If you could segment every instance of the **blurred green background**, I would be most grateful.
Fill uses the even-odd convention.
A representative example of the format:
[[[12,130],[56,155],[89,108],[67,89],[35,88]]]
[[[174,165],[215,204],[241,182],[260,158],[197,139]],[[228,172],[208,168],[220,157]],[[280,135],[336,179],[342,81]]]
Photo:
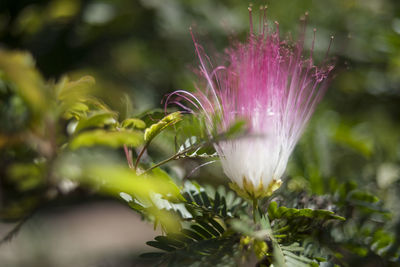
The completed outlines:
[[[244,39],[248,31],[248,2],[238,0],[141,0],[88,1],[74,0],[35,1],[31,0],[0,0],[0,48],[24,50],[31,52],[45,78],[57,80],[66,73],[74,79],[86,74],[95,77],[99,96],[113,109],[125,117],[151,108],[162,107],[161,100],[166,93],[179,89],[192,90],[196,79],[193,71],[198,65],[189,31],[191,25],[209,53],[222,52],[232,38]],[[294,153],[287,172],[287,187],[292,190],[307,191],[313,194],[327,194],[340,183],[353,181],[361,188],[377,195],[384,203],[384,207],[393,213],[392,220],[385,222],[385,228],[392,232],[399,233],[400,169],[400,2],[396,0],[306,0],[298,1],[287,0],[283,1],[252,1],[256,11],[260,4],[268,4],[268,21],[279,21],[282,36],[290,32],[295,36],[299,28],[299,17],[308,11],[306,47],[311,46],[313,28],[317,28],[315,48],[316,58],[322,60],[328,48],[331,34],[335,37],[329,54],[336,63],[333,80],[327,93]],[[0,129],[4,132],[12,132],[23,114],[14,115],[19,103],[1,103]],[[221,176],[220,166],[216,164],[204,168],[192,176],[203,181],[212,181],[214,176]],[[171,153],[171,145],[159,138],[158,145],[166,150],[154,157],[163,158]],[[199,163],[186,161],[175,164],[187,173]],[[131,231],[140,232],[141,226],[135,221]],[[57,260],[52,258],[48,266],[59,266]],[[110,243],[112,236],[98,242]],[[85,257],[77,252],[74,257]],[[42,244],[47,249],[51,249],[48,244]],[[96,259],[96,249],[91,257]],[[220,178],[219,183],[227,182]]]

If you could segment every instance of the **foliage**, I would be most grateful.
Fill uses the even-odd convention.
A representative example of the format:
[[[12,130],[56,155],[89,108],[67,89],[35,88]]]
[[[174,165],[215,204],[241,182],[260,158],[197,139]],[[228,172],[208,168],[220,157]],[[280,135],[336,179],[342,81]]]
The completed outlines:
[[[220,266],[235,266],[258,260],[257,266],[317,266],[323,262],[345,265],[354,257],[363,257],[371,253],[394,260],[399,254],[395,236],[383,228],[385,220],[390,219],[390,214],[382,208],[381,202],[376,196],[361,190],[352,182],[332,187],[321,207],[300,207],[301,202],[291,203],[282,199],[297,200],[290,196],[305,185],[295,181],[289,182],[287,190],[280,190],[254,207],[244,199],[222,186],[215,190],[213,186],[203,187],[194,182],[177,180],[158,167],[173,160],[213,157],[213,143],[222,138],[234,138],[243,134],[243,122],[236,123],[225,132],[212,137],[202,132],[201,119],[176,112],[162,116],[157,120],[145,119],[151,112],[135,117],[127,118],[120,122],[118,114],[93,95],[95,84],[94,79],[87,76],[71,82],[66,76],[57,83],[50,82],[46,83],[34,66],[30,55],[3,51],[2,83],[8,90],[8,97],[19,97],[28,104],[22,111],[36,115],[28,117],[36,123],[27,123],[18,133],[21,137],[10,143],[2,143],[10,151],[17,151],[23,147],[28,147],[27,155],[17,154],[20,158],[13,158],[14,163],[8,167],[4,184],[11,186],[13,194],[6,195],[6,204],[1,211],[2,219],[23,219],[3,240],[8,240],[15,234],[32,212],[44,205],[83,189],[123,200],[133,209],[156,226],[160,225],[165,234],[146,244],[163,251],[142,254],[154,263],[172,266],[201,266],[213,264]],[[155,137],[172,130],[173,125],[176,132],[174,155],[158,163],[141,163],[140,159]],[[128,166],[112,156],[112,150],[123,147],[128,161]],[[37,99],[27,95],[24,90],[35,90]],[[133,163],[133,148],[138,149],[135,167]],[[19,71],[29,72],[33,75],[21,76]],[[97,154],[98,149],[110,152]],[[309,205],[311,201],[305,201],[303,205]],[[13,79],[22,80],[14,84]],[[294,204],[298,208],[288,208]]]
[[[283,30],[295,31],[299,14],[310,11],[307,34],[316,26],[315,56],[322,59],[331,33],[336,36],[330,53],[336,56],[337,76],[291,159],[282,188],[259,203],[259,209],[254,212],[251,204],[229,189],[218,168],[200,167],[216,161],[214,143],[221,138],[235,138],[245,133],[243,121],[239,121],[226,132],[209,136],[200,117],[168,109],[148,109],[158,105],[161,96],[179,88],[195,88],[188,62],[195,61],[193,46],[187,29],[193,21],[200,26],[199,32],[207,32],[218,50],[226,47],[226,27],[241,39],[248,30],[246,5],[237,0],[215,1],[106,1],[30,1],[29,6],[20,1],[5,1],[0,4],[0,220],[18,223],[2,240],[12,239],[36,211],[67,203],[73,203],[102,198],[117,200],[141,215],[143,219],[162,229],[162,234],[147,244],[160,250],[147,253],[148,264],[178,266],[247,266],[251,265],[298,266],[395,266],[399,263],[400,225],[398,205],[399,199],[399,91],[399,2],[394,0],[374,1],[278,1],[269,3],[268,22],[278,19]],[[90,12],[96,8],[107,12],[103,17]],[[5,47],[22,49],[32,52],[13,51]]]
[[[25,112],[37,114],[32,119],[35,123],[28,124],[17,133],[21,137],[3,136],[7,141],[16,139],[12,142],[4,142],[2,153],[15,162],[6,168],[6,178],[2,182],[11,187],[10,194],[5,196],[6,205],[1,210],[1,219],[16,219],[23,218],[45,203],[52,202],[69,194],[78,187],[96,188],[100,192],[118,197],[123,192],[139,199],[148,211],[149,216],[160,216],[154,208],[154,204],[149,193],[162,195],[169,199],[181,197],[178,189],[169,177],[158,175],[137,176],[125,165],[108,156],[98,156],[96,160],[85,147],[111,149],[125,146],[138,147],[144,142],[143,132],[144,122],[136,118],[127,118],[122,123],[118,122],[118,114],[97,98],[90,94],[95,83],[93,78],[86,76],[76,81],[70,81],[65,77],[55,84],[51,82],[45,83],[43,78],[35,68],[30,55],[17,52],[1,51],[2,84],[11,91],[9,97],[19,97],[30,102]],[[27,146],[28,157],[15,153]],[[65,186],[66,182],[75,185],[70,188]]]

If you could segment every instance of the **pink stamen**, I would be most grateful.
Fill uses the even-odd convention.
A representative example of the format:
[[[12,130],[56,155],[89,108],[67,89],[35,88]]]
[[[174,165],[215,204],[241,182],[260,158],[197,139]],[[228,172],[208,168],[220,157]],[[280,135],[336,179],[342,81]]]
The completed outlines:
[[[306,28],[306,20],[308,13],[302,18],[300,32],[297,42],[288,39],[280,40],[279,23],[275,21],[275,30],[269,30],[266,21],[266,7],[261,7],[258,34],[254,32],[253,25],[252,9],[250,5],[249,10],[250,33],[245,43],[235,42],[225,53],[226,64],[218,66],[214,68],[209,57],[205,54],[203,48],[197,43],[192,31],[190,30],[200,64],[200,75],[206,84],[201,85],[194,94],[181,90],[168,95],[165,104],[174,103],[186,111],[194,111],[179,103],[179,99],[170,100],[172,96],[185,100],[206,116],[206,121],[209,130],[215,130],[215,117],[220,118],[217,131],[222,133],[239,118],[247,118],[250,134],[262,137],[253,139],[224,141],[215,145],[225,172],[236,184],[241,185],[243,177],[250,180],[255,186],[261,184],[268,186],[271,179],[279,179],[285,170],[288,159],[309,120],[327,88],[326,81],[334,66],[325,63],[332,43],[332,39],[321,67],[314,66],[313,57],[317,30],[313,29],[313,37],[309,57],[303,57]]]

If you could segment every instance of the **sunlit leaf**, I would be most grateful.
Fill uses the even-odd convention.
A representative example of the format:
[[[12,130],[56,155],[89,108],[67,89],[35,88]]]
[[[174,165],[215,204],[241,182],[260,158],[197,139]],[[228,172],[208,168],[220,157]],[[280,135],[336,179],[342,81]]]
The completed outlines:
[[[158,179],[162,180],[165,182],[163,183],[168,183],[171,190],[173,189],[174,196],[179,196],[181,201],[182,201],[186,200],[181,196],[179,187],[175,184],[173,180],[167,172],[160,168],[156,168],[152,170],[152,174],[158,177]]]
[[[55,0],[51,2],[47,8],[47,13],[50,18],[55,19],[63,19],[63,20],[72,18],[74,16],[79,12],[80,5],[80,1],[76,0]]]
[[[191,136],[190,138],[186,139],[184,143],[179,147],[178,152],[179,153],[189,150],[189,151],[180,157],[197,158],[205,158],[216,157],[217,155],[215,149],[212,144],[204,145],[196,148],[196,146],[200,145],[200,140],[195,136]],[[193,147],[195,147],[193,149],[189,149]]]
[[[143,142],[143,138],[141,133],[136,131],[108,131],[99,129],[97,130],[87,131],[80,134],[73,139],[70,143],[70,149],[76,149],[81,147],[102,146],[107,146],[116,148],[121,146],[128,145],[134,147],[138,146]]]
[[[95,84],[95,79],[90,76],[85,76],[75,81],[69,81],[68,77],[63,77],[60,81],[56,86],[56,90],[57,98],[62,101],[73,101],[80,100],[81,98],[86,96],[93,92],[93,87]]]
[[[268,213],[271,220],[284,218],[290,220],[292,220],[297,217],[303,217],[311,219],[326,221],[329,220],[345,220],[345,218],[337,215],[333,212],[328,210],[319,210],[305,209],[301,209],[289,208],[282,206],[278,208],[276,202],[271,202],[268,209]]]
[[[164,116],[165,118],[166,110],[159,108],[156,108],[152,109],[146,110],[140,113],[135,115],[134,117],[139,118],[145,122],[147,126],[148,125],[151,125],[157,122],[163,118]]]
[[[65,111],[63,115],[65,119],[70,119],[72,118],[79,119],[82,117],[86,116],[86,114],[89,110],[89,106],[81,102],[75,102],[67,107],[63,106],[62,109],[62,110],[66,110]]]
[[[182,118],[182,114],[179,112],[175,112],[166,116],[162,119],[145,130],[144,137],[144,139],[146,143],[150,143],[152,139],[162,132],[162,131],[168,127],[173,125],[180,121]]]
[[[39,166],[36,164],[25,164],[19,163],[21,164],[14,164],[8,168],[8,174],[12,182],[16,184],[19,190],[24,191],[32,189],[44,184],[44,178],[43,180],[44,173],[43,166]]]
[[[80,119],[77,124],[75,130],[75,132],[79,132],[83,129],[95,127],[97,128],[101,128],[107,125],[114,125],[114,127],[117,123],[117,114],[113,112],[103,111],[96,111],[88,116],[88,117]]]
[[[29,53],[1,50],[0,48],[0,77],[14,84],[16,92],[20,95],[36,115],[44,112],[49,104],[46,97],[48,97],[49,93],[45,88],[45,83],[42,76],[36,68],[34,60]]]
[[[125,119],[125,120],[121,122],[120,127],[126,129],[144,129],[146,126],[145,122],[139,119],[135,118],[128,118],[130,119]]]

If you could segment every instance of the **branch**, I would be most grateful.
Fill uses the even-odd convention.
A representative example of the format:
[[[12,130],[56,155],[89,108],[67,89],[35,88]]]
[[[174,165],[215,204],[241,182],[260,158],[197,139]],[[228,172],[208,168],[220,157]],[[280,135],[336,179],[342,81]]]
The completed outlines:
[[[154,165],[143,172],[143,174],[148,172],[160,166],[169,162],[170,161],[177,159],[181,156],[189,152],[189,151],[197,149],[204,145],[208,143],[212,143],[209,141],[205,142],[201,142],[200,144],[193,146],[190,147],[181,151],[162,161]]]
[[[7,242],[11,241],[18,233],[22,227],[36,212],[36,210],[35,210],[30,213],[30,214],[23,218],[0,240],[0,246]]]

